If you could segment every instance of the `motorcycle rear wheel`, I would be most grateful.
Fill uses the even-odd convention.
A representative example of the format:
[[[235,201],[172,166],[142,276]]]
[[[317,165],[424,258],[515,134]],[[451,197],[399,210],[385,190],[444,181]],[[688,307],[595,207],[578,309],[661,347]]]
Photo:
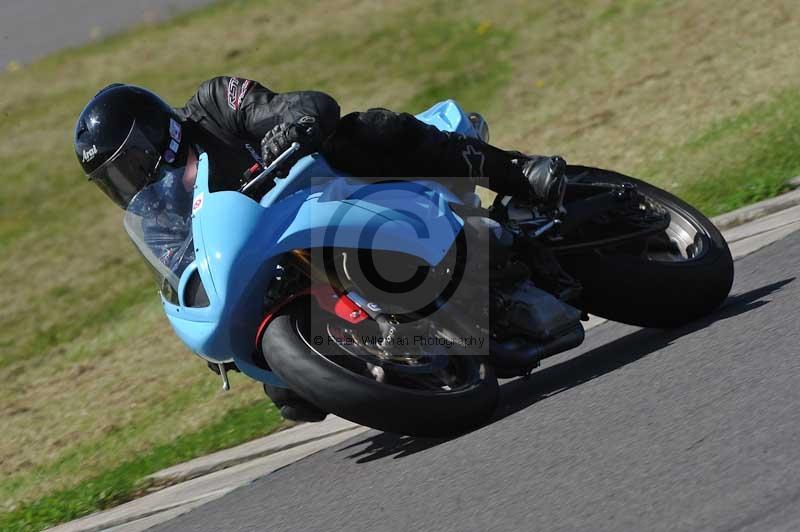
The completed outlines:
[[[403,378],[394,383],[380,382],[364,368],[361,360],[352,356],[337,341],[329,342],[331,324],[344,323],[335,316],[320,318],[324,313],[310,311],[309,302],[298,302],[287,306],[270,322],[262,338],[262,351],[269,366],[290,388],[317,407],[354,422],[384,431],[415,436],[440,437],[456,435],[477,427],[486,422],[494,411],[498,396],[498,384],[493,368],[479,356],[451,355],[447,366],[453,368],[453,386],[442,386],[437,390],[434,378],[422,377],[427,385],[419,387],[403,385]]]
[[[627,181],[636,185],[638,192],[660,204],[669,211],[671,218],[670,227],[664,232],[671,245],[671,251],[660,250],[654,253],[645,246],[641,254],[631,253],[630,247],[602,248],[558,257],[562,267],[583,284],[583,309],[590,313],[612,320],[644,327],[669,328],[676,327],[712,313],[728,296],[733,282],[734,270],[732,257],[725,239],[713,223],[698,210],[675,196],[643,181],[610,171],[580,166],[570,166],[567,171],[570,182],[619,184]]]

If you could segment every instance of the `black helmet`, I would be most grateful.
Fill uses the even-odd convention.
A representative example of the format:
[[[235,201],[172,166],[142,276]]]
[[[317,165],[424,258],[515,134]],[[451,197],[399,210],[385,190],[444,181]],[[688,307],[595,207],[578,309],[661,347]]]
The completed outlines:
[[[112,84],[99,91],[81,112],[76,125],[74,140],[76,154],[89,180],[93,182],[118,205],[125,208],[136,193],[147,185],[159,180],[165,172],[185,165],[189,142],[182,141],[182,127],[178,117],[168,104],[152,92],[132,85]]]

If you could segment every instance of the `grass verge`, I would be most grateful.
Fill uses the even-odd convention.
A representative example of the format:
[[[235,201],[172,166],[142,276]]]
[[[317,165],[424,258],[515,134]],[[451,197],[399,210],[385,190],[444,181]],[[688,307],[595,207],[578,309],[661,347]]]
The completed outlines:
[[[230,410],[222,420],[204,427],[196,432],[187,434],[168,444],[156,446],[143,455],[123,462],[99,475],[83,481],[75,486],[54,492],[0,516],[0,530],[8,531],[37,530],[100,510],[116,506],[132,499],[136,494],[145,492],[148,485],[141,483],[144,477],[169,466],[228,447],[272,432],[283,424],[279,414],[273,409],[267,408],[268,404],[266,400],[251,406]]]
[[[709,216],[720,214],[788,191],[787,178],[800,175],[800,90],[790,89],[777,94],[765,102],[757,105],[745,112],[721,121],[683,145],[673,149],[647,174],[670,184],[676,193],[700,208]],[[698,176],[691,176],[693,168],[701,167],[705,170]],[[687,176],[677,183],[671,176]]]

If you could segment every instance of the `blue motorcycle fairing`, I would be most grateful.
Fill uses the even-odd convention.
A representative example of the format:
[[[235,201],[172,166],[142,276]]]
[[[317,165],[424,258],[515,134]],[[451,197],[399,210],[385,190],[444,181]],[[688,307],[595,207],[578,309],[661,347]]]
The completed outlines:
[[[448,202],[460,202],[446,187],[431,181],[396,182],[389,184],[365,184],[332,169],[321,155],[309,155],[296,163],[286,178],[276,180],[276,185],[258,202],[240,193],[231,191],[209,192],[207,154],[199,158],[192,214],[192,229],[196,259],[182,274],[179,285],[179,305],[174,305],[162,297],[165,312],[175,332],[192,351],[212,362],[234,361],[243,372],[254,379],[280,386],[282,382],[272,373],[259,367],[253,359],[255,334],[263,316],[263,295],[276,271],[278,257],[293,249],[325,246],[360,247],[401,252],[417,256],[431,264],[437,264],[451,246],[463,224],[448,206]],[[434,106],[418,117],[442,129],[475,136],[471,123],[453,101],[445,101]],[[185,307],[184,294],[190,275],[199,274],[210,304],[202,308]]]
[[[469,137],[478,138],[478,134],[469,119],[457,103],[451,99],[450,99],[435,104],[415,117],[420,120],[436,127],[442,131],[459,133]]]
[[[296,249],[306,249],[326,247],[361,248],[402,252],[422,258],[430,265],[438,264],[447,252],[462,226],[462,222],[450,209],[446,203],[459,200],[439,185],[431,182],[397,182],[366,185],[341,177],[328,179],[328,183],[320,187],[309,187],[310,194],[304,193],[298,206],[295,197],[287,198],[271,207],[284,209],[287,203],[296,215],[275,242],[274,253],[282,253]]]

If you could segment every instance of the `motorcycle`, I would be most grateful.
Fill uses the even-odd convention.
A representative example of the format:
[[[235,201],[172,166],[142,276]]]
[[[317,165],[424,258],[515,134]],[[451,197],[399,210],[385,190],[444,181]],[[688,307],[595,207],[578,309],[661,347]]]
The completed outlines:
[[[129,206],[125,216],[126,230],[155,273],[165,313],[178,337],[195,353],[217,368],[228,390],[227,371],[233,368],[262,383],[291,389],[321,409],[380,430],[412,435],[446,436],[473,429],[490,419],[498,399],[498,379],[528,375],[546,358],[578,346],[584,339],[583,324],[590,314],[642,327],[675,327],[710,313],[728,296],[733,280],[733,262],[728,246],[717,228],[699,211],[666,191],[613,171],[570,165],[563,204],[548,211],[515,198],[499,196],[486,208],[473,190],[458,190],[430,180],[359,180],[331,167],[320,153],[302,157],[281,178],[274,175],[299,146],[294,146],[239,190],[216,190],[207,154],[200,154],[191,208],[170,222],[180,243],[166,260],[153,249],[144,210]],[[479,115],[468,115],[449,99],[418,115],[418,119],[447,131],[487,139],[488,129]],[[153,184],[139,194],[158,197],[161,184]]]

